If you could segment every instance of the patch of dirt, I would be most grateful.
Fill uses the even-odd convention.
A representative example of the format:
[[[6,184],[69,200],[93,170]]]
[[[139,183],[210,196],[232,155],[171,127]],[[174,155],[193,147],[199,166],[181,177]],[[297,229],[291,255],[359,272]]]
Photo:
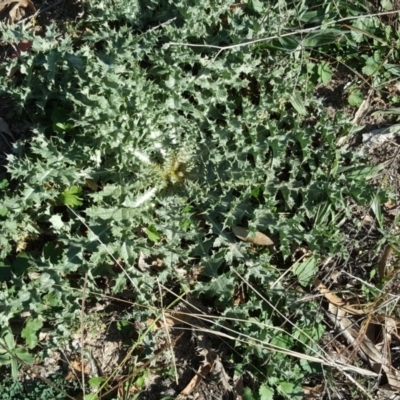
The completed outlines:
[[[146,387],[139,400],[154,400],[166,396],[174,397],[180,394],[184,395],[186,399],[207,400],[228,400],[233,399],[233,368],[221,361],[228,359],[228,351],[226,347],[217,336],[200,332],[195,328],[189,328],[193,326],[204,327],[202,322],[194,318],[179,326],[172,328],[169,335],[172,342],[178,338],[173,347],[173,357],[163,359],[159,364],[164,372],[168,372],[169,377],[158,371],[149,375],[146,383]],[[172,366],[174,362],[177,370]]]
[[[139,400],[157,400],[163,397],[175,397],[184,392],[186,400],[234,400],[233,376],[234,368],[223,361],[229,359],[229,351],[218,336],[201,332],[190,326],[207,327],[200,321],[191,317],[182,322],[174,322],[171,317],[166,318],[167,326],[159,322],[150,335],[154,338],[149,340],[156,345],[149,360],[143,355],[148,337],[137,346],[138,334],[133,321],[131,326],[124,330],[119,330],[116,323],[124,312],[125,306],[117,303],[108,308],[96,309],[96,307],[86,312],[83,338],[78,331],[71,341],[62,348],[49,351],[42,361],[21,373],[21,381],[38,379],[51,380],[53,375],[62,373],[67,382],[81,383],[84,373],[86,384],[93,377],[113,377],[110,383],[113,389],[107,389],[112,396],[121,395],[126,388],[125,384],[133,373],[131,391],[127,394],[132,395],[140,393]],[[144,373],[146,378],[143,386],[137,388],[135,380]],[[40,342],[49,341],[51,336],[41,332]],[[130,353],[133,345],[137,349],[125,360],[126,356]],[[84,347],[84,358],[82,359],[82,343]]]
[[[341,65],[340,64],[334,74],[333,78],[326,84],[321,84],[316,86],[315,91],[315,95],[323,99],[325,105],[328,109],[330,113],[334,114],[339,110],[347,114],[352,115],[353,113],[353,108],[348,105],[347,98],[345,91],[346,85],[347,85],[354,80],[354,74],[347,68]]]
[[[348,102],[348,98],[350,93],[348,87],[353,82],[359,82],[360,78],[344,65],[339,65],[331,81],[326,84],[321,84],[316,87],[315,92],[316,96],[323,99],[324,104],[327,108],[329,116],[333,118],[337,112],[343,113],[352,119],[357,112],[357,108],[352,106]],[[398,116],[394,115],[374,114],[374,112],[386,110],[393,107],[389,100],[389,96],[396,86],[396,82],[392,81],[390,85],[386,88],[374,91],[367,113],[358,124],[365,127],[361,132],[365,132],[370,130],[384,127],[395,123]],[[360,87],[364,94],[364,98],[367,98],[370,87],[368,82],[360,83]]]
[[[321,269],[320,278],[331,291],[347,304],[360,305],[368,303],[368,289],[374,285],[376,290],[381,290],[372,296],[378,303],[372,305],[373,309],[369,312],[352,315],[343,311],[335,317],[338,321],[346,319],[352,323],[351,328],[344,329],[342,324],[340,328],[331,321],[332,331],[325,334],[321,346],[333,357],[338,357],[342,362],[357,365],[367,370],[372,370],[370,357],[373,357],[373,353],[362,356],[360,349],[366,343],[372,344],[378,357],[391,360],[394,375],[399,374],[397,366],[398,355],[396,345],[398,338],[396,333],[391,334],[389,327],[385,323],[375,324],[371,322],[380,315],[386,315],[387,320],[399,318],[396,312],[377,305],[390,300],[395,301],[400,294],[400,266],[399,257],[385,241],[376,216],[370,205],[364,207],[351,203],[352,214],[342,226],[347,236],[345,241],[349,254],[347,259],[331,259]],[[395,235],[399,229],[395,223],[395,218],[400,212],[400,134],[385,142],[367,148],[361,139],[351,146],[356,150],[363,150],[371,165],[384,165],[383,169],[371,180],[377,189],[389,188],[394,198],[382,205],[384,230]],[[327,398],[348,398],[360,400],[364,399],[363,395],[356,396],[348,391],[349,383],[344,381],[342,374],[335,379],[335,387],[328,388]],[[380,396],[381,389],[388,389],[390,376],[386,370],[375,383],[375,394]],[[385,335],[388,344],[389,355],[384,354],[384,349],[380,347],[382,339]],[[357,340],[353,343],[349,340],[344,331],[352,332]],[[324,300],[327,314],[331,313],[332,303]],[[371,378],[364,378],[363,387],[371,386]],[[388,390],[392,396],[396,389]],[[380,334],[372,335],[374,330]]]
[[[37,24],[39,25],[43,24],[44,27],[53,21],[62,23],[71,22],[77,22],[78,19],[82,17],[84,10],[84,2],[81,0],[33,0],[37,10]]]

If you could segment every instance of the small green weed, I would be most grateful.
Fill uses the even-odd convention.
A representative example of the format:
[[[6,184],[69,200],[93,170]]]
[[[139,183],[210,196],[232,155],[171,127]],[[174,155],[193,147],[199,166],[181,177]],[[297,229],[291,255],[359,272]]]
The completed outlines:
[[[76,383],[66,382],[61,375],[56,375],[46,379],[51,382],[51,385],[47,382],[39,380],[20,382],[6,376],[2,377],[0,384],[0,388],[1,398],[5,400],[40,400],[67,399],[66,394],[72,396],[76,395],[79,391]]]

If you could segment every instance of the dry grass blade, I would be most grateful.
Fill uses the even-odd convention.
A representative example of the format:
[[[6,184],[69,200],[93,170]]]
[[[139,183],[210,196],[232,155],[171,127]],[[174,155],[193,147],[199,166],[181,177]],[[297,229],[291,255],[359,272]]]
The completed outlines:
[[[84,357],[84,351],[85,345],[84,336],[84,332],[85,304],[86,291],[87,283],[87,277],[88,279],[87,273],[85,274],[84,285],[82,295],[81,311],[80,322],[81,336],[80,341],[81,341],[80,345],[81,345],[81,371],[82,387],[84,393],[85,391],[85,370],[84,366],[86,361]]]
[[[136,368],[132,373],[120,380],[117,384],[113,386],[101,395],[105,397],[114,391],[118,389],[121,385],[137,376],[140,372],[150,367],[150,365],[166,351],[170,348],[172,349],[175,344],[180,340],[183,335],[183,333],[172,340],[171,344],[167,344],[157,351],[154,356]],[[96,393],[99,394],[103,387]],[[132,354],[128,354],[129,358]],[[125,360],[122,361],[125,363]]]
[[[359,125],[362,120],[364,119],[368,112],[370,108],[372,99],[374,94],[374,88],[371,88],[368,93],[366,98],[364,99],[356,113],[352,121],[353,125]]]
[[[163,304],[163,297],[162,292],[159,281],[158,283],[159,291],[160,295],[161,307],[162,315],[162,319],[164,322],[164,330],[166,335],[167,341],[172,351],[172,342],[166,320],[164,307]],[[172,358],[172,362],[175,374],[175,379],[177,386],[178,384],[178,375],[176,363],[174,353],[175,352],[171,351]]]

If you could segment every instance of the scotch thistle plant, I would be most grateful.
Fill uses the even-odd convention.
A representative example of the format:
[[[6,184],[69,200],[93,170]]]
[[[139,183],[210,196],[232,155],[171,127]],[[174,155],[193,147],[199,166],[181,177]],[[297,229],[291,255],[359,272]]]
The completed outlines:
[[[150,289],[135,291],[135,302],[126,318],[146,323],[160,302],[159,283],[190,291],[191,297],[216,305],[214,313],[238,320],[234,328],[266,343],[309,352],[309,336],[318,341],[322,331],[318,307],[296,301],[302,296],[286,278],[292,248],[308,246],[316,257],[344,253],[343,236],[336,221],[339,213],[348,206],[350,196],[365,205],[377,195],[364,181],[365,169],[354,153],[338,153],[337,139],[347,133],[352,125],[338,112],[331,118],[310,83],[309,69],[297,50],[304,37],[297,36],[282,53],[283,43],[249,45],[217,53],[216,48],[197,48],[167,43],[213,43],[213,47],[242,43],[254,39],[279,35],[282,29],[281,4],[271,8],[266,2],[252,1],[244,11],[239,6],[232,11],[232,1],[149,1],[142,19],[127,1],[87,2],[87,16],[76,45],[73,37],[60,34],[55,26],[48,27],[44,37],[20,27],[3,27],[2,40],[17,44],[22,38],[33,41],[32,51],[0,64],[0,92],[10,94],[19,112],[13,114],[33,131],[16,145],[7,160],[8,178],[19,186],[6,191],[0,200],[0,261],[11,278],[3,278],[0,320],[5,327],[11,318],[36,314],[53,329],[52,336],[62,338],[74,334],[73,322],[80,318],[82,292],[69,289],[88,283],[88,297],[105,289],[97,282],[112,282],[113,296],[133,287]],[[291,399],[313,367],[238,340],[233,363],[256,372],[269,392],[284,393]],[[279,254],[241,242],[231,233],[233,226],[245,226],[277,235]],[[135,267],[141,254],[163,261],[164,269],[138,271]],[[293,272],[306,291],[318,270],[316,261],[306,274]],[[304,342],[301,346],[293,338],[293,330],[281,332],[290,317]],[[131,267],[127,276],[110,261],[110,253]],[[87,227],[66,206],[68,197],[75,204]],[[323,46],[325,34],[311,38],[328,53],[331,45]],[[200,278],[186,280],[183,270],[199,272]],[[244,280],[248,282],[247,294],[237,296]],[[85,185],[88,179],[100,183],[94,191]],[[150,336],[145,348],[156,351],[155,342]],[[30,270],[40,271],[40,278],[28,279]],[[61,194],[49,187],[69,187]],[[158,206],[151,209],[151,199],[157,196]],[[19,70],[12,79],[8,78],[13,67]],[[289,26],[292,31],[298,22],[297,16]],[[17,237],[21,254],[14,250]],[[29,236],[19,234],[22,228]],[[267,14],[268,24],[262,23]]]
[[[195,164],[193,160],[193,152],[184,147],[183,149],[168,151],[162,149],[152,152],[150,157],[143,153],[138,151],[135,152],[135,156],[145,163],[147,171],[145,180],[151,183],[152,187],[145,192],[142,196],[138,198],[135,205],[138,206],[153,198],[158,193],[174,193],[177,191],[190,180],[194,178],[193,171]]]
[[[192,178],[191,174],[194,164],[190,152],[183,150],[174,151],[170,154],[164,156],[161,160],[159,159],[151,163],[152,171],[156,179],[159,183],[159,187],[163,189],[184,184],[188,179]]]

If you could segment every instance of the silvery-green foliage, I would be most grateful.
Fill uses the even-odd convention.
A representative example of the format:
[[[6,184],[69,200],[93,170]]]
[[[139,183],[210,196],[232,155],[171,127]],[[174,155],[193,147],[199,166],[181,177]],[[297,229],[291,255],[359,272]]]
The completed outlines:
[[[337,216],[346,209],[348,196],[365,203],[372,198],[362,173],[349,176],[348,165],[357,173],[358,163],[353,154],[340,153],[336,148],[337,139],[348,132],[350,124],[341,114],[329,118],[321,100],[313,97],[298,55],[269,49],[266,45],[244,46],[217,53],[216,49],[169,44],[173,42],[224,46],[279,33],[284,19],[279,7],[252,1],[248,10],[230,10],[231,1],[96,1],[88,5],[86,20],[79,23],[78,41],[50,26],[42,38],[21,26],[4,28],[4,40],[17,42],[25,38],[33,41],[32,51],[0,64],[0,89],[10,95],[20,119],[29,122],[30,132],[15,144],[15,153],[8,156],[7,172],[12,186],[1,192],[2,228],[0,251],[4,266],[3,286],[10,290],[2,302],[1,319],[5,321],[26,310],[49,319],[64,334],[79,311],[77,300],[82,294],[70,287],[83,284],[83,275],[88,272],[88,288],[97,292],[100,278],[106,278],[114,295],[127,288],[134,291],[138,305],[154,305],[159,295],[157,281],[179,288],[190,288],[193,294],[213,299],[224,315],[254,316],[255,325],[237,325],[236,329],[269,341],[286,342],[288,347],[300,346],[286,335],[277,339],[272,328],[260,330],[257,323],[272,323],[272,310],[253,293],[248,303],[235,308],[233,296],[238,279],[233,269],[244,276],[271,301],[277,301],[282,312],[290,312],[296,296],[283,298],[280,291],[269,292],[269,286],[276,278],[280,260],[288,257],[294,244],[306,245],[317,255],[344,252]],[[269,250],[254,250],[247,244],[236,240],[230,229],[236,225],[248,225],[251,230],[267,231],[277,239],[276,249],[282,257],[273,257]],[[74,186],[81,188],[82,205],[72,208],[60,202],[60,193]],[[284,372],[300,375],[299,366],[283,368],[290,362],[276,354],[277,368],[270,366],[270,377]],[[137,268],[141,253],[150,261],[162,260],[163,270]],[[196,267],[202,271],[197,283],[186,281],[178,271],[185,268],[188,273]],[[303,314],[296,322],[300,328],[315,323],[316,341],[321,333],[318,317],[309,321]],[[266,357],[265,351],[248,348],[243,363]],[[134,318],[145,321],[150,311],[139,307]],[[122,261],[126,274],[113,261],[109,254]],[[6,77],[16,67],[18,71],[11,80]],[[260,22],[268,11],[268,24]],[[318,214],[322,222],[314,224]],[[65,278],[73,274],[75,282]]]

